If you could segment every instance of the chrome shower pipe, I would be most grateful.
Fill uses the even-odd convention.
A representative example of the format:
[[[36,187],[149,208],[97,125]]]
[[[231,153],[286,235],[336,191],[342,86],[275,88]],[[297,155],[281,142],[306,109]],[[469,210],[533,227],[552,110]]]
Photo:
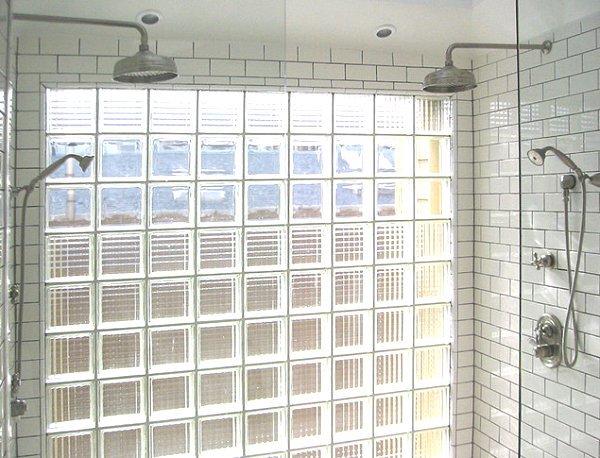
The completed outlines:
[[[552,43],[549,39],[540,44],[521,44],[495,43],[481,43],[461,42],[453,43],[447,48],[445,56],[445,66],[453,65],[452,56],[452,52],[456,49],[460,48],[469,49],[540,49],[544,54],[548,54],[552,48]]]

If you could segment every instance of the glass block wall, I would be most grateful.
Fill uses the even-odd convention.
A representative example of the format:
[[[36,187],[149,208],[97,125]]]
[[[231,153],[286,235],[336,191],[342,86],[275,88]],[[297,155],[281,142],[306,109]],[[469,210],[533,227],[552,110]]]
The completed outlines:
[[[46,181],[46,384],[48,449],[50,456],[226,456],[355,457],[446,456],[449,449],[450,235],[451,116],[449,99],[388,95],[99,89],[75,90],[47,90],[46,150],[48,163],[70,153],[96,156],[92,167],[83,173],[71,160]]]

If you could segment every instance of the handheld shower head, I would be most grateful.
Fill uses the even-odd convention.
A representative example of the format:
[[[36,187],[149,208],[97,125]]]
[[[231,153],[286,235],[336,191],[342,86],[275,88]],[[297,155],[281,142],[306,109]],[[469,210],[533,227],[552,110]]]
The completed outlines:
[[[547,151],[551,151],[562,163],[575,172],[580,181],[581,180],[585,179],[585,175],[581,169],[567,156],[563,153],[557,149],[551,146],[548,146],[543,148],[535,148],[528,151],[527,155],[530,161],[534,164],[539,166],[543,165]]]
[[[543,164],[545,160],[545,151],[541,149],[532,149],[528,151],[527,155],[530,161],[534,164],[539,166],[543,165]]]
[[[30,183],[24,188],[31,192],[37,184],[37,183],[46,178],[56,171],[61,165],[69,159],[74,159],[78,161],[80,167],[84,172],[88,168],[94,158],[94,157],[90,155],[84,156],[80,156],[76,154],[67,154],[54,162],[44,169],[40,174],[33,178]]]

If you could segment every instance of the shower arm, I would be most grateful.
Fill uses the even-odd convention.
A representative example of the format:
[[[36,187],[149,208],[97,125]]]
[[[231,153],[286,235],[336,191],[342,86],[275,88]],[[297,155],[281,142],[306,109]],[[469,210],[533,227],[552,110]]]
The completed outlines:
[[[140,51],[146,51],[149,49],[148,40],[148,35],[146,29],[140,24],[133,22],[114,20],[97,19],[87,18],[80,18],[57,16],[30,14],[14,13],[11,18],[18,20],[58,23],[84,24],[104,26],[134,28],[140,33],[141,37]]]
[[[520,44],[488,43],[478,43],[460,42],[451,44],[446,50],[445,59],[445,65],[448,66],[453,65],[452,56],[452,52],[457,48],[480,49],[540,49],[544,54],[548,54],[552,48],[552,43],[549,39],[540,44]]]

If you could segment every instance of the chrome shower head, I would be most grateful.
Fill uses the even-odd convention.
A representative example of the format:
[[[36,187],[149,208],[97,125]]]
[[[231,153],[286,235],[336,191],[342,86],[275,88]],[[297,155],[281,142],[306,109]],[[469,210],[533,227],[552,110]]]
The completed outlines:
[[[530,161],[534,164],[538,166],[544,165],[543,164],[545,160],[545,151],[541,149],[532,149],[527,152],[527,155]]]
[[[535,148],[528,151],[527,155],[530,161],[534,164],[540,166],[544,164],[545,158],[547,152],[550,151],[564,164],[569,168],[575,172],[579,180],[583,180],[586,176],[580,168],[567,156],[563,153],[557,149],[551,146],[549,146],[542,148]]]
[[[463,69],[459,69],[450,63],[441,69],[430,73],[424,77],[423,90],[427,92],[438,93],[454,93],[469,90],[475,88],[477,85],[475,77],[471,71]]]

